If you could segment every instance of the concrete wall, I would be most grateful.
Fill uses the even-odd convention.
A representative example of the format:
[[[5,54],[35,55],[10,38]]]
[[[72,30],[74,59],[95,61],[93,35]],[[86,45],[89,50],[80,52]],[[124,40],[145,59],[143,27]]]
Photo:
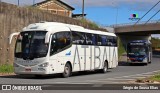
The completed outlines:
[[[59,22],[71,24],[83,26],[86,28],[93,29],[93,27],[90,27],[87,23],[83,23],[77,20],[67,17],[55,15],[47,12],[32,8],[27,8],[17,7],[17,6],[4,3],[0,3],[0,65],[3,64],[12,64],[13,62],[14,55],[15,39],[11,46],[8,43],[8,38],[10,34],[14,32],[18,32],[22,30],[22,28],[32,23],[43,21],[55,22]]]
[[[143,33],[143,35],[152,34],[156,34],[160,33],[160,23],[151,23],[147,24],[143,24],[135,25],[136,26],[132,25],[128,26],[117,27],[116,26],[115,31],[117,34],[124,33],[128,33],[126,32],[132,33],[130,32],[139,33]]]

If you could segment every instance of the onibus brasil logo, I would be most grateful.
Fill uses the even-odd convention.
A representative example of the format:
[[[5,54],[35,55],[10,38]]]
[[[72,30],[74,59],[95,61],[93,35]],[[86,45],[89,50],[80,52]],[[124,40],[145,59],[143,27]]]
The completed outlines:
[[[131,14],[131,17],[128,19],[134,21],[140,20],[139,15],[137,14]]]

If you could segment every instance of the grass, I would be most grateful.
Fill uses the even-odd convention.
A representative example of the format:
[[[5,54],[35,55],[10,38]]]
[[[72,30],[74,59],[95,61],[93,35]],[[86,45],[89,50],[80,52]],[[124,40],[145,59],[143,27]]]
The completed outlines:
[[[160,74],[156,74],[156,75],[146,78],[142,79],[137,79],[136,82],[139,83],[152,83],[156,82],[160,83]]]
[[[97,24],[94,22],[92,22],[86,19],[82,19],[79,21],[85,24],[88,24],[89,26],[89,27],[97,29],[99,28],[98,24]]]
[[[155,81],[160,81],[160,74],[157,74],[153,76],[148,79]]]
[[[13,65],[7,64],[3,64],[5,65],[0,65],[0,73],[13,73],[14,69],[13,70]]]
[[[118,47],[118,53],[119,57],[123,55],[122,54],[126,52],[120,39],[119,37],[118,40],[118,44],[119,42]]]
[[[104,31],[108,31],[105,29],[100,27],[99,24],[98,24],[95,22],[89,20],[85,18],[84,19],[80,19],[79,21],[84,24],[88,25],[89,29],[99,30]]]

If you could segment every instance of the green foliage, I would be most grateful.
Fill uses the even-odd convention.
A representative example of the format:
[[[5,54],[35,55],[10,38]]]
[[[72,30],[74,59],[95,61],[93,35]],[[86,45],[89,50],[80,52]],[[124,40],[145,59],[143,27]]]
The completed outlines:
[[[106,31],[106,29],[101,28],[98,24],[89,20],[84,18],[85,19],[81,19],[80,22],[83,24],[88,25],[88,27],[93,29],[98,30]]]
[[[124,47],[119,37],[118,40],[118,53],[119,57],[123,55],[122,54],[126,52]]]
[[[0,73],[13,73],[14,69],[13,70],[13,65],[7,64],[3,64],[5,65],[0,65]]]
[[[160,74],[157,74],[149,79],[156,81],[160,81]]]

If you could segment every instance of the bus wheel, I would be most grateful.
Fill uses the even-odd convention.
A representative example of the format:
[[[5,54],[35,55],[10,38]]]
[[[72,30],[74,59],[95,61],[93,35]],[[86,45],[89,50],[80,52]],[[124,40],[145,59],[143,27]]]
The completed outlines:
[[[102,70],[101,68],[101,72],[103,73],[106,73],[108,70],[108,66],[107,62],[104,62],[104,66]]]
[[[40,75],[34,75],[35,78],[42,78],[44,76]]]
[[[151,60],[147,63],[150,64],[151,64]]]
[[[62,74],[63,77],[66,78],[70,76],[71,74],[71,68],[70,64],[67,63],[64,68],[64,72]]]
[[[147,66],[148,65],[148,61],[147,63],[144,63],[144,66]]]

